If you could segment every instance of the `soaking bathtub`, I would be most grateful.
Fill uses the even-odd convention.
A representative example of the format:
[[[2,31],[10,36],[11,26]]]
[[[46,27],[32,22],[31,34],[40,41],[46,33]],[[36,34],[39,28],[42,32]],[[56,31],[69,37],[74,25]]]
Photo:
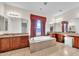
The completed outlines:
[[[56,45],[56,38],[55,38],[48,36],[42,36],[38,37],[32,37],[30,40],[30,50],[31,52],[35,52],[46,48],[51,47]]]

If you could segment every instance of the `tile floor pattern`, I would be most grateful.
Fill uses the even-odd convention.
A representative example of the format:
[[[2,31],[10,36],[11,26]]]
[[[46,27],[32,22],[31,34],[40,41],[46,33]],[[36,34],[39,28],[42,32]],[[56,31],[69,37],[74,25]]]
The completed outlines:
[[[79,49],[73,48],[71,48],[67,46],[65,46],[61,43],[57,43],[56,46],[44,49],[33,53],[31,53],[29,47],[28,48],[24,48],[10,51],[2,53],[0,53],[0,56],[79,56]]]

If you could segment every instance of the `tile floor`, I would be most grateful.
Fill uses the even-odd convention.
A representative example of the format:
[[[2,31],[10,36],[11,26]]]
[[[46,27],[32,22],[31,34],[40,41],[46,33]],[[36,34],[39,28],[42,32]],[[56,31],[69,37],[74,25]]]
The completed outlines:
[[[55,46],[41,50],[33,53],[31,53],[29,47],[28,48],[24,48],[10,51],[2,53],[0,53],[0,56],[79,56],[79,49],[73,48],[71,48],[67,46],[65,46],[61,43],[57,43],[56,46]]]

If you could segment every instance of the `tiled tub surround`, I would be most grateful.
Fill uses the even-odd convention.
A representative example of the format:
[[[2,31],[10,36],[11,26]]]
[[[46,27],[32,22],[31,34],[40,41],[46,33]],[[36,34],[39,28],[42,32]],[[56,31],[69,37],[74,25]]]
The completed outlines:
[[[56,45],[56,39],[49,36],[39,36],[41,37],[37,37],[31,38],[30,45],[30,52],[32,53],[43,49],[51,47]]]
[[[29,38],[28,34],[16,33],[18,34],[8,34],[0,35],[0,52],[3,52],[15,49],[27,47],[29,46]]]

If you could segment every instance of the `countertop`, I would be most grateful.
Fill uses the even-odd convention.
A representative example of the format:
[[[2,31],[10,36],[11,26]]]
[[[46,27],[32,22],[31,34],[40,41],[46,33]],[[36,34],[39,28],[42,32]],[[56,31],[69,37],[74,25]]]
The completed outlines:
[[[65,36],[79,36],[79,33],[71,33],[65,32],[67,33],[61,32],[51,32],[54,34],[61,34]]]
[[[75,36],[79,36],[79,34],[77,33],[60,33],[58,34],[63,34],[65,36],[70,36],[74,37]]]
[[[12,33],[8,34],[4,34],[0,35],[0,38],[11,37],[23,36],[29,36],[28,33]]]

